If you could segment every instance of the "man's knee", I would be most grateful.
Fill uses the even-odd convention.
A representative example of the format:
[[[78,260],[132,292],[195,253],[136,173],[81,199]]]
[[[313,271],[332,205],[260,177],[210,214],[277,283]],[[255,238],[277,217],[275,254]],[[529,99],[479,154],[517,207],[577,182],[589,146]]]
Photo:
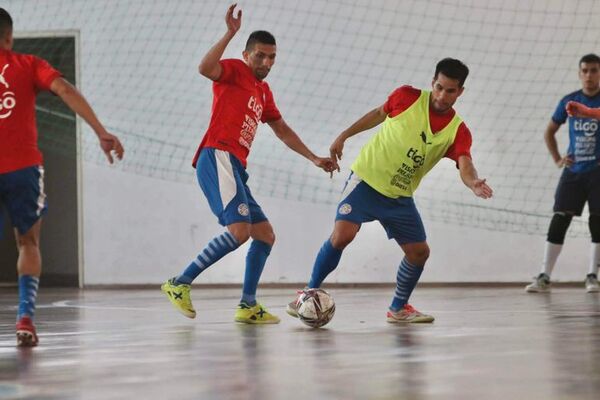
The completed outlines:
[[[355,234],[350,234],[342,232],[343,233],[338,233],[334,232],[331,237],[331,243],[334,248],[339,249],[343,249],[354,240]]]
[[[18,249],[27,248],[38,248],[39,246],[39,239],[32,236],[20,236],[17,240],[17,247]]]
[[[554,214],[550,224],[547,237],[547,241],[554,244],[563,244],[569,226],[573,217],[573,215],[566,213],[558,212]]]
[[[428,259],[430,255],[430,252],[429,247],[425,247],[414,252],[411,257],[414,265],[424,265]]]
[[[420,266],[424,266],[429,257],[430,253],[430,249],[426,242],[425,243],[417,244],[407,246],[404,249],[406,258],[410,263],[414,265]]]
[[[353,241],[357,234],[357,230],[349,229],[340,229],[336,228],[332,234],[330,240],[333,247],[340,250],[345,248],[349,244]]]
[[[276,237],[273,229],[271,225],[268,221],[264,221],[256,224],[251,225],[250,230],[250,235],[253,240],[257,240],[272,246],[274,245]]]
[[[275,242],[276,238],[274,231],[271,229],[263,234],[259,240],[260,240],[271,246],[273,246]]]
[[[15,228],[16,236],[16,245],[18,250],[21,250],[23,248],[39,248],[39,227],[37,224],[32,227],[26,233],[20,234]]]
[[[240,246],[247,241],[248,241],[251,236],[251,225],[248,223],[234,223],[236,224],[228,225],[228,229],[231,234],[237,241]]]

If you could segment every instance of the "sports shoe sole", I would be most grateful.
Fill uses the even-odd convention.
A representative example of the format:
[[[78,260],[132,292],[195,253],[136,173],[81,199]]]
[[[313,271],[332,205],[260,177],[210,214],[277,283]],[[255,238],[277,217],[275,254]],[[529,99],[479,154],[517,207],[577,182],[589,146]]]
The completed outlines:
[[[551,291],[551,289],[549,288],[543,288],[545,289],[537,288],[532,288],[526,287],[525,290],[525,292],[530,293],[547,293]]]
[[[430,316],[424,316],[420,317],[416,317],[412,319],[408,320],[399,320],[392,318],[387,317],[387,322],[390,323],[398,323],[402,324],[411,323],[432,323],[435,319],[434,317]]]
[[[277,324],[281,321],[279,319],[275,320],[268,320],[264,321],[258,320],[254,320],[243,318],[234,318],[235,322],[249,324],[254,324],[258,325],[267,324]]]

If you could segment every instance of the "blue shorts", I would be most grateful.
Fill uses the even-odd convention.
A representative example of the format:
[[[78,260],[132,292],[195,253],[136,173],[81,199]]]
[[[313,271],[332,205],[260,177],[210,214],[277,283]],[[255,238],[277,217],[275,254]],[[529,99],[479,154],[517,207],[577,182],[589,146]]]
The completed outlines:
[[[336,220],[342,220],[360,224],[376,220],[385,228],[389,239],[394,239],[400,244],[424,242],[426,238],[424,227],[421,219],[412,197],[400,197],[396,199],[385,197],[355,175],[351,174],[346,183],[342,196],[342,200],[338,206]]]
[[[577,216],[581,215],[586,202],[588,202],[588,206],[590,214],[600,214],[600,167],[597,167],[590,171],[579,173],[575,173],[566,168],[564,169],[558,184],[555,195],[554,212],[566,212],[571,213]]]
[[[197,179],[213,213],[217,216],[219,224],[226,226],[234,223],[245,222],[254,224],[268,220],[262,210],[253,197],[249,188],[246,184],[248,175],[244,167],[236,157],[225,151],[212,148],[203,148],[200,153],[196,168]]]
[[[47,212],[47,205],[43,179],[44,175],[44,170],[42,166],[34,166],[7,173],[0,174],[0,206],[6,208],[13,226],[17,229],[20,234],[24,234]],[[3,232],[3,224],[2,215],[0,212],[0,232]]]

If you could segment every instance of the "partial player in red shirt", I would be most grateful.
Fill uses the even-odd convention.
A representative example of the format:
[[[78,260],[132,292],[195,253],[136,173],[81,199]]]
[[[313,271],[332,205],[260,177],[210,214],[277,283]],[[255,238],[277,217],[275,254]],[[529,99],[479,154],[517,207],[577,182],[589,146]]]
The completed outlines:
[[[38,285],[41,272],[41,257],[39,247],[41,220],[47,209],[46,197],[43,191],[43,159],[37,143],[37,131],[35,117],[35,98],[38,92],[49,90],[61,98],[67,106],[80,116],[92,127],[109,162],[113,164],[113,154],[121,160],[124,151],[119,139],[106,131],[85,99],[75,87],[62,78],[60,73],[53,68],[44,60],[37,57],[13,52],[13,21],[8,12],[0,7],[0,206],[7,209],[14,227],[19,254],[17,266],[19,283],[19,304],[16,327],[17,346],[35,346],[39,342],[33,322]],[[0,232],[2,222],[0,214]]]
[[[279,318],[267,312],[265,308],[256,302],[256,289],[264,266],[275,240],[273,228],[247,186],[246,159],[251,147],[259,122],[268,123],[280,140],[293,150],[308,159],[316,166],[331,174],[338,166],[331,158],[316,157],[282,118],[276,106],[268,84],[264,81],[275,62],[276,50],[275,38],[267,31],[255,31],[250,35],[243,53],[243,61],[231,59],[221,60],[224,50],[241,26],[241,10],[234,16],[236,4],[232,4],[226,14],[227,32],[208,52],[200,62],[199,73],[212,80],[214,96],[210,123],[193,161],[200,186],[220,224],[227,227],[227,231],[214,238],[189,266],[178,276],[170,279],[162,285],[162,289],[174,306],[185,316],[193,319],[196,314],[190,298],[190,284],[200,273],[251,238],[252,242],[248,251],[242,296],[234,317],[235,321],[253,324],[273,324],[279,322]]]

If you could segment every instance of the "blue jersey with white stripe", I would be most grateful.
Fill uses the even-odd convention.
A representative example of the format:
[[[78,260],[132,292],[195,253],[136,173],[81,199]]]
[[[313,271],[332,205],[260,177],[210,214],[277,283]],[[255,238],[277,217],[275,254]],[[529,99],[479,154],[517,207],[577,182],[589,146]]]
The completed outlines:
[[[569,169],[573,172],[578,173],[585,172],[591,170],[597,166],[600,159],[600,123],[597,119],[587,118],[568,117],[566,110],[566,104],[570,101],[576,101],[592,108],[600,108],[600,93],[592,97],[586,96],[581,89],[565,96],[559,103],[551,119],[559,125],[564,124],[568,119],[569,123],[569,141],[568,154],[573,158],[574,162]]]

